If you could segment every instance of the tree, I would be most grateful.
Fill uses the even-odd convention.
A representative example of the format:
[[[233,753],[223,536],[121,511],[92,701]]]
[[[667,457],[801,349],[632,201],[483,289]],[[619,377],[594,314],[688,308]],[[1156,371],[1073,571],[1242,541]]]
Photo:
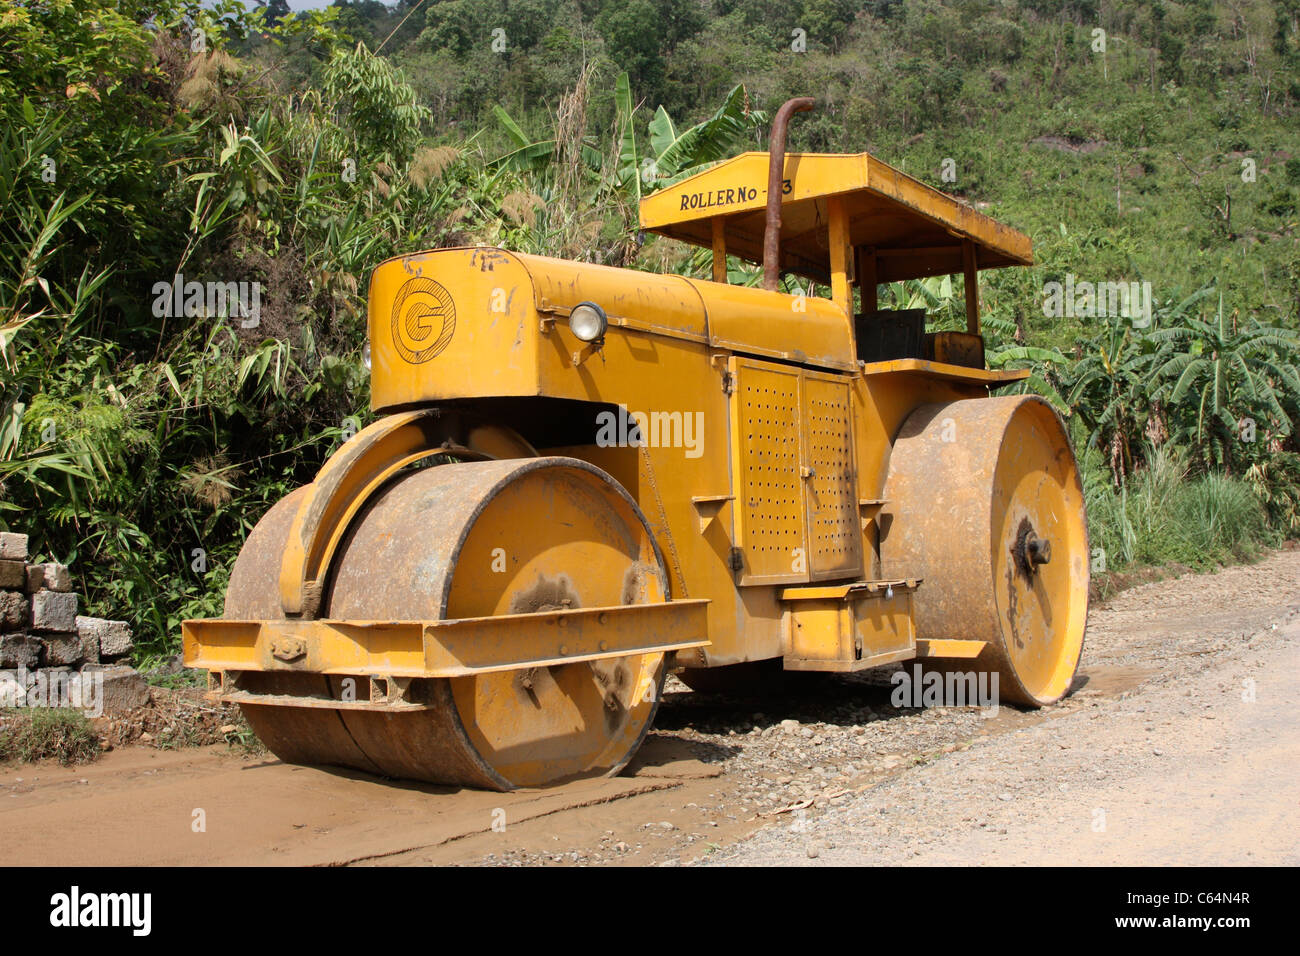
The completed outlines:
[[[638,87],[657,90],[662,82],[664,67],[661,59],[656,7],[652,0],[629,0],[625,3],[613,4],[606,7],[597,18],[596,27],[605,41],[608,55],[627,72]]]
[[[269,26],[278,26],[284,18],[291,15],[292,11],[287,0],[268,0],[263,6],[265,10],[265,23]]]
[[[1157,383],[1153,393],[1176,412],[1174,437],[1196,450],[1206,465],[1229,466],[1250,456],[1242,449],[1258,440],[1262,444],[1291,436],[1300,401],[1300,376],[1295,365],[1300,342],[1293,331],[1264,325],[1253,318],[1239,329],[1235,310],[1228,321],[1220,292],[1217,319],[1210,323],[1189,314],[1181,325],[1157,329],[1149,337],[1173,351],[1154,370]]]
[[[370,53],[360,42],[353,52],[337,54],[326,67],[324,83],[325,96],[332,101],[354,133],[364,156],[377,158],[385,154],[407,160],[420,136],[422,124],[429,118],[429,109],[417,103],[415,93],[398,70],[388,60]]]
[[[1117,485],[1133,470],[1135,463],[1134,443],[1141,434],[1151,410],[1149,385],[1158,346],[1121,316],[1109,316],[1103,329],[1089,341],[1080,345],[1081,355],[1072,372],[1067,400],[1070,409],[1079,416],[1089,431],[1089,445],[1102,449]]]

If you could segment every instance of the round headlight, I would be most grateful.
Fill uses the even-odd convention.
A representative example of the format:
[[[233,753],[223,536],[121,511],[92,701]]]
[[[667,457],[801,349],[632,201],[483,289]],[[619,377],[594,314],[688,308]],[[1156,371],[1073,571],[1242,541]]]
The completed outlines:
[[[586,342],[595,342],[603,339],[608,325],[606,314],[600,306],[591,302],[583,302],[574,307],[569,316],[569,324],[572,331],[577,338]]]

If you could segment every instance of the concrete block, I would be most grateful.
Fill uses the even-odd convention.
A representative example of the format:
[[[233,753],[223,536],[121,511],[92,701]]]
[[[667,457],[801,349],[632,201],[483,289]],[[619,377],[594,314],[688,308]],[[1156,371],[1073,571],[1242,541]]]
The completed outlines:
[[[43,662],[48,666],[73,665],[81,662],[81,640],[76,633],[59,633],[55,634],[44,634],[39,638],[44,648]]]
[[[132,631],[125,622],[82,616],[77,616],[76,621],[77,630],[85,643],[95,642],[98,649],[96,660],[103,658],[119,657],[130,653],[133,649]]]
[[[0,635],[0,668],[24,668],[31,669],[37,667],[42,646],[40,641],[22,632]]]
[[[75,618],[77,633],[84,639],[93,641],[98,649],[100,641],[107,630],[108,620],[80,615]]]
[[[78,606],[78,597],[75,593],[43,590],[31,596],[32,629],[38,631],[76,634],[76,621]]]
[[[43,588],[58,592],[72,591],[72,584],[70,570],[67,566],[52,562],[29,566],[28,583],[28,590],[33,593]],[[40,584],[34,589],[31,585],[30,568],[40,568]]]
[[[87,663],[99,663],[101,659],[100,651],[99,634],[83,628],[81,623],[85,618],[77,617],[77,633],[80,646],[80,659]]]
[[[13,591],[0,591],[0,631],[15,631],[23,628],[28,624],[30,607],[29,601],[26,595],[21,592]]]
[[[103,712],[110,715],[121,714],[148,704],[150,698],[148,685],[142,676],[133,668],[122,664],[106,665],[97,665],[87,664],[81,668],[82,680],[95,680],[98,673],[103,673]]]
[[[122,621],[106,621],[107,628],[104,634],[100,636],[100,653],[102,657],[117,657],[131,653],[133,649],[133,636],[129,625]]]
[[[23,561],[9,560],[0,560],[0,589],[15,590],[20,590],[26,587],[26,566]]]
[[[28,535],[6,532],[0,532],[0,560],[9,560],[26,561],[28,553]]]

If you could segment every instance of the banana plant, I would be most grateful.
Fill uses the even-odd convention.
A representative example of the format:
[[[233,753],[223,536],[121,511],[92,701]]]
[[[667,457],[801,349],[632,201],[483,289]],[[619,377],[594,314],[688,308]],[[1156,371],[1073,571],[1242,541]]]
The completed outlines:
[[[643,185],[651,191],[666,188],[705,169],[735,153],[744,137],[753,130],[766,127],[768,120],[766,112],[750,109],[748,93],[743,85],[737,85],[729,91],[722,105],[708,119],[680,131],[661,104],[648,124],[651,153],[638,160],[634,167],[626,163],[625,157],[636,156],[634,140],[630,149],[625,145],[620,151],[619,181],[625,188],[634,187],[637,200],[641,197]],[[625,101],[628,114],[627,131],[631,132],[631,103],[628,95]],[[619,80],[620,92],[627,89],[627,77],[624,73]]]
[[[1066,416],[1071,414],[1069,403],[1061,393],[1059,384],[1063,381],[1064,370],[1069,367],[1069,359],[1056,349],[1026,346],[1008,345],[995,348],[987,353],[987,363],[990,369],[1001,370],[1030,369],[1030,376],[1007,387],[1006,393],[1013,394],[1034,393],[1046,398]]]
[[[498,104],[492,107],[493,114],[515,147],[509,153],[489,161],[488,165],[542,174],[553,164],[560,146],[558,138],[554,136],[542,139],[530,138],[503,107]],[[595,137],[584,137],[580,145],[582,161],[591,172],[599,173],[603,166],[603,158]]]
[[[882,307],[897,310],[925,309],[931,321],[941,325],[950,325],[955,328],[958,323],[964,328],[965,317],[963,298],[957,295],[951,274],[887,283],[881,302]]]
[[[1090,340],[1079,345],[1082,354],[1072,370],[1066,403],[1090,431],[1088,445],[1109,449],[1111,470],[1117,484],[1132,471],[1134,461],[1133,442],[1140,432],[1151,404],[1150,382],[1154,369],[1161,358],[1157,344],[1121,317],[1109,317],[1104,328]]]
[[[1159,328],[1150,334],[1152,340],[1168,346],[1167,356],[1154,370],[1154,397],[1164,399],[1170,407],[1188,409],[1181,426],[1182,435],[1209,463],[1230,464],[1235,441],[1244,437],[1242,423],[1253,414],[1267,416],[1274,437],[1291,435],[1293,418],[1300,409],[1300,375],[1295,364],[1300,351],[1300,341],[1291,330],[1264,325],[1253,318],[1246,327],[1238,328],[1236,312],[1226,316],[1221,292],[1215,321],[1208,322],[1191,315],[1184,316],[1182,324]]]

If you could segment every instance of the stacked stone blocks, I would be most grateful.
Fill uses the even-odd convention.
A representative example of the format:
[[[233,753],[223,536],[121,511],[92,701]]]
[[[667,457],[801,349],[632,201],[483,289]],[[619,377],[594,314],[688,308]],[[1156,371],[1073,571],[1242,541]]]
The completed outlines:
[[[0,531],[0,669],[34,669],[51,667],[81,669],[117,663],[128,657],[133,649],[131,629],[125,622],[80,616],[78,595],[73,591],[71,575],[67,566],[55,563],[28,564],[28,536]]]

